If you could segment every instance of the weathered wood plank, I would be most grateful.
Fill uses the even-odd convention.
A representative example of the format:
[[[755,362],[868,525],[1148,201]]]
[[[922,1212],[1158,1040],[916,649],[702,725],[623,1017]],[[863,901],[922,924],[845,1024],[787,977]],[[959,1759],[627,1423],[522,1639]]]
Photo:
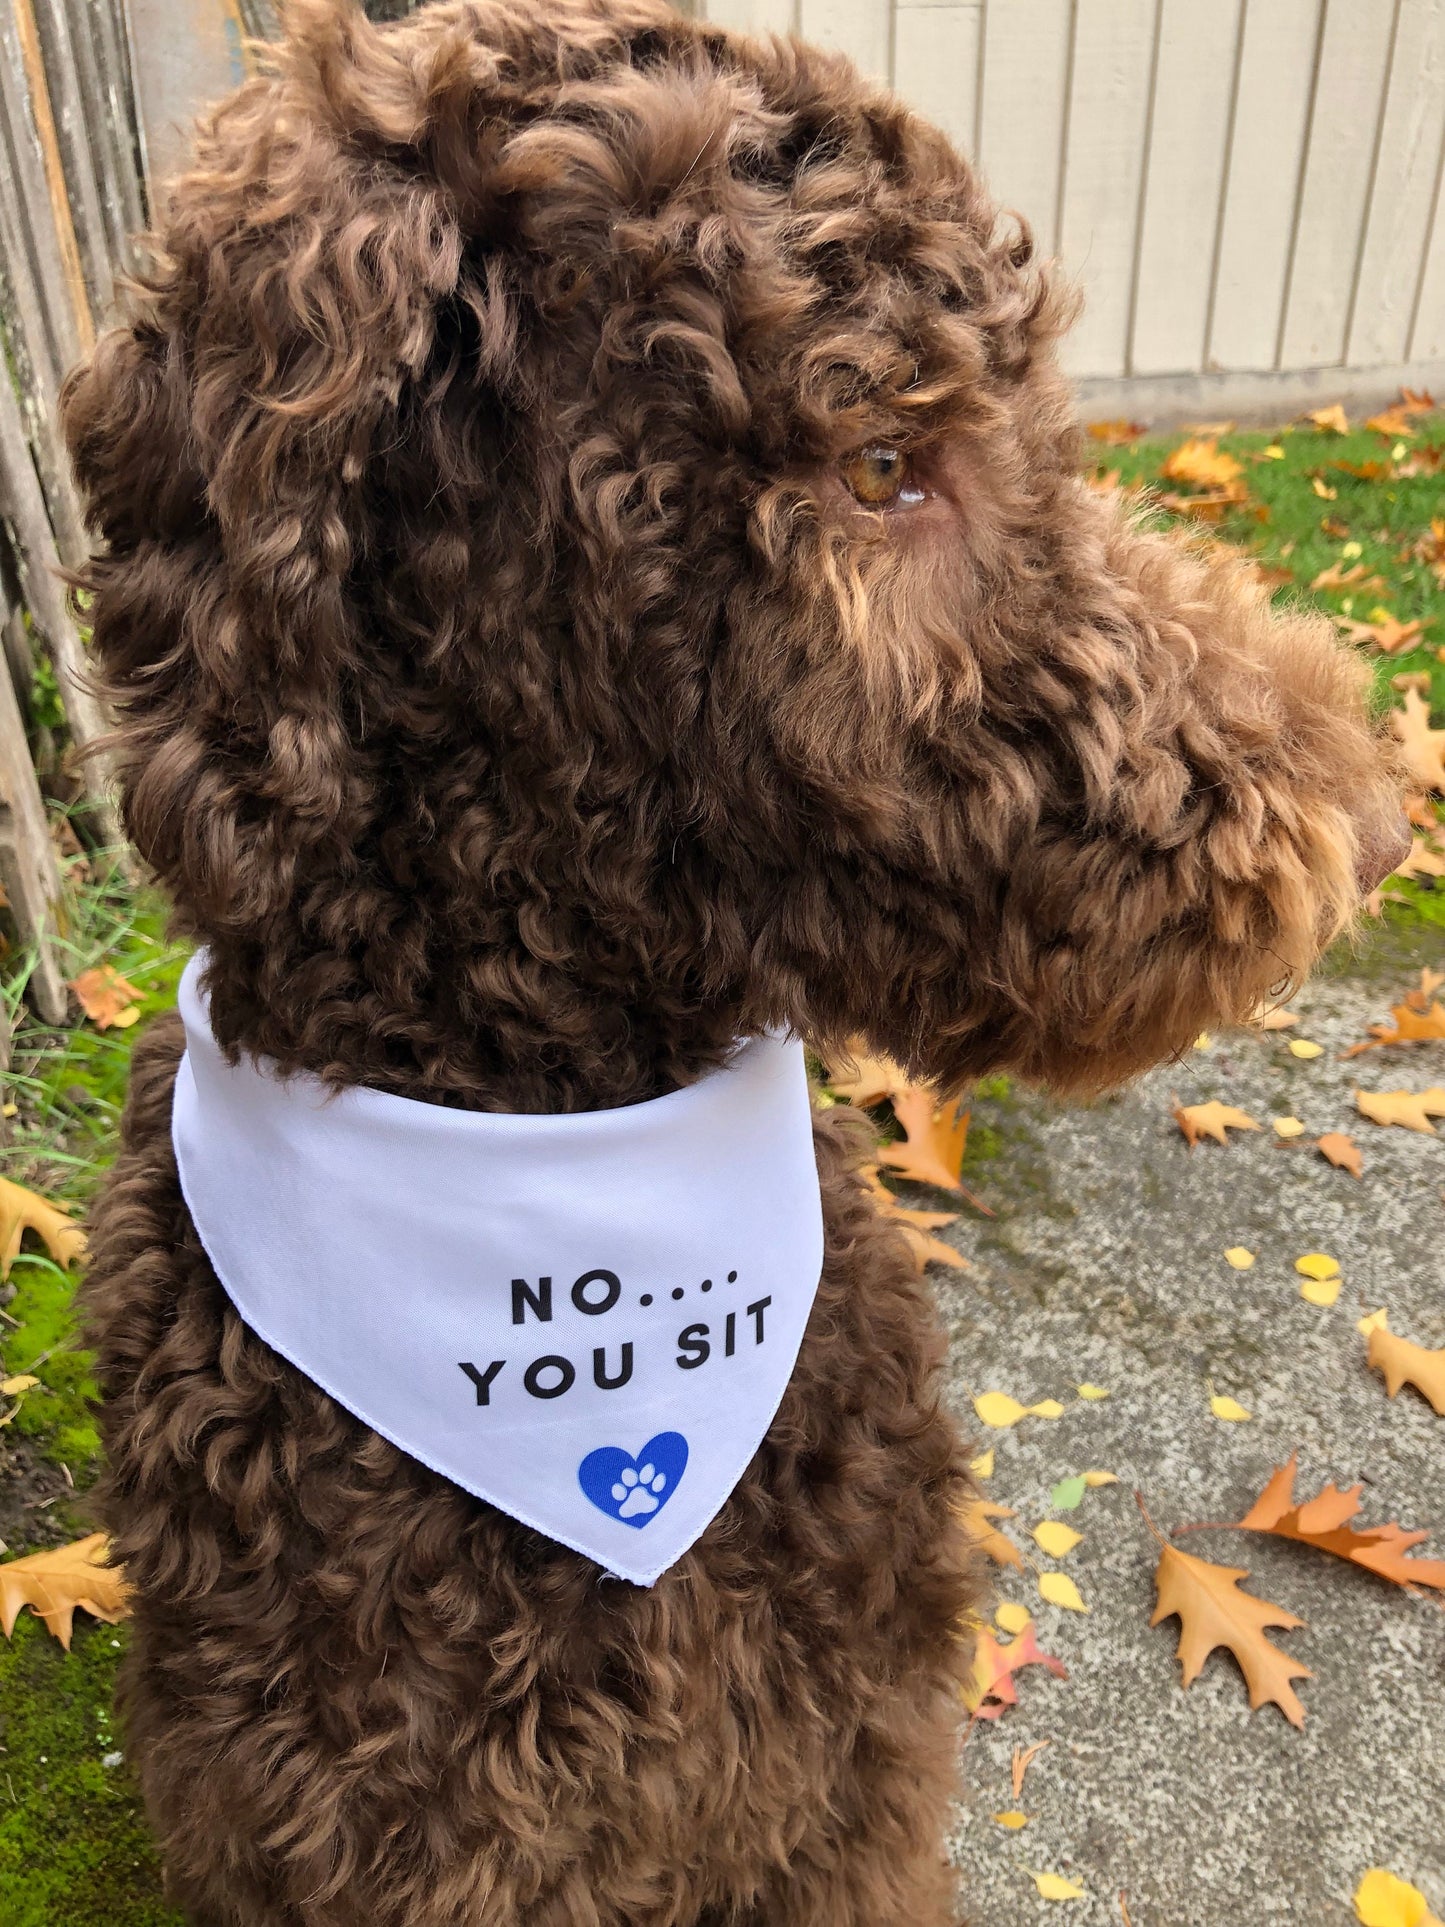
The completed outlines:
[[[891,43],[892,20],[888,0],[799,0],[799,27],[803,37],[825,47],[835,48],[848,54],[866,76],[887,84],[892,78]]]
[[[1064,346],[1065,364],[1074,372],[1093,376],[1126,372],[1133,267],[1137,243],[1148,106],[1157,24],[1157,0],[1078,0],[1061,201],[1060,252],[1066,266],[1082,277],[1087,292],[1084,312]]]
[[[1245,0],[1238,81],[1206,355],[1210,368],[1269,369],[1276,363],[1291,244],[1308,129],[1316,52],[1322,24],[1323,0]]]
[[[59,560],[39,481],[31,460],[20,409],[8,379],[0,381],[0,513],[9,524],[23,572],[23,594],[51,655],[72,740],[79,751],[78,771],[100,840],[118,846],[123,842],[110,759],[100,745],[110,727],[102,706],[90,686],[83,642],[70,615],[59,573]]]
[[[72,4],[89,16],[105,104],[105,112],[117,158],[118,182],[122,197],[119,210],[121,231],[116,256],[118,264],[129,267],[132,258],[129,237],[144,228],[147,218],[144,151],[134,91],[129,29],[123,0],[72,0]]]
[[[1138,253],[1129,366],[1139,375],[1203,370],[1210,287],[1220,218],[1240,28],[1241,0],[1215,0],[1208,7],[1191,0],[1163,0]]]
[[[43,800],[31,758],[22,714],[10,676],[0,673],[0,881],[21,943],[34,949],[35,959],[25,994],[38,1014],[48,1023],[60,1023],[66,1015],[67,992],[53,945],[62,885]],[[5,589],[0,585],[0,614],[7,630],[14,610],[5,603]]]
[[[1059,186],[1071,52],[1071,0],[994,0],[985,12],[978,158],[996,199],[1027,218],[1042,254],[1057,248]]]
[[[71,209],[60,140],[55,119],[33,0],[9,0],[22,60],[30,117],[37,138],[50,214],[50,233],[45,235],[36,208],[34,236],[39,247],[48,241],[56,252],[81,351],[87,351],[94,343],[94,327]]]
[[[80,358],[81,340],[71,297],[54,240],[44,162],[39,133],[35,124],[17,18],[8,4],[0,7],[0,136],[4,150],[0,157],[0,189],[12,202],[30,272],[40,293],[45,332],[44,352],[58,375]],[[31,355],[39,355],[39,344],[31,344]]]
[[[59,371],[53,359],[42,291],[34,281],[19,207],[14,196],[12,178],[0,167],[0,316],[0,336],[9,350],[20,381],[23,413],[62,558],[69,564],[79,563],[87,551],[87,540],[66,454],[59,434]]]
[[[1405,360],[1419,274],[1411,269],[1423,259],[1432,209],[1435,163],[1445,131],[1445,0],[1402,0],[1354,303],[1345,356],[1352,367],[1378,365]]]
[[[1373,172],[1376,141],[1393,39],[1397,0],[1334,0],[1327,4],[1303,183],[1290,265],[1280,350],[1281,365],[1298,367],[1341,365]]]
[[[894,19],[894,85],[909,103],[942,129],[962,152],[971,157],[976,152],[979,65],[982,39],[982,0],[959,0],[959,4],[931,5],[922,0],[899,0]]]
[[[98,169],[91,138],[99,143],[104,131],[102,123],[92,127],[80,80],[80,64],[64,0],[15,0],[19,10],[30,9],[44,61],[43,74],[47,88],[57,146],[54,158],[61,164],[60,187],[83,281],[85,316],[93,331],[94,316],[109,306],[112,290],[112,265]]]

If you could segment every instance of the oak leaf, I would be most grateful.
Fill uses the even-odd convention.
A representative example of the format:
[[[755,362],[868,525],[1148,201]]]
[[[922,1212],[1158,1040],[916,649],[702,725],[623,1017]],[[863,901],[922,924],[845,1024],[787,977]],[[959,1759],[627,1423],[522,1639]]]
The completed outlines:
[[[86,1015],[99,1029],[128,1027],[138,1020],[140,1013],[137,1007],[143,993],[121,976],[112,966],[102,965],[85,971],[69,983]]]
[[[105,1564],[106,1536],[98,1532],[67,1546],[40,1552],[0,1564],[0,1629],[9,1638],[21,1608],[28,1606],[68,1651],[71,1642],[74,1613],[78,1606],[106,1623],[115,1624],[127,1615],[126,1591],[120,1567]]]
[[[1018,1515],[1012,1509],[979,1499],[964,1502],[959,1514],[966,1529],[975,1542],[998,1566],[1022,1568],[1024,1563],[1020,1549],[991,1522],[1000,1519],[1012,1519]]]
[[[1219,450],[1216,439],[1190,438],[1177,447],[1162,464],[1161,474],[1168,480],[1208,490],[1230,490],[1244,474],[1243,466],[1232,456]]]
[[[1393,1398],[1405,1383],[1410,1383],[1426,1398],[1438,1415],[1445,1416],[1445,1348],[1428,1350],[1392,1333],[1383,1322],[1369,1333],[1368,1364],[1384,1375],[1388,1397]]]
[[[1086,431],[1090,438],[1106,446],[1127,446],[1138,440],[1146,431],[1146,424],[1125,419],[1090,422]]]
[[[932,1235],[933,1231],[957,1221],[957,1213],[917,1210],[904,1206],[882,1182],[876,1164],[863,1167],[861,1176],[882,1217],[900,1228],[922,1272],[928,1262],[938,1262],[954,1268],[968,1268],[969,1261],[952,1247]]]
[[[1378,1574],[1391,1582],[1411,1590],[1428,1588],[1445,1592],[1445,1560],[1408,1558],[1404,1555],[1429,1537],[1425,1530],[1406,1531],[1393,1522],[1378,1527],[1358,1527],[1349,1523],[1359,1513],[1362,1484],[1344,1491],[1329,1483],[1313,1499],[1297,1504],[1292,1497],[1298,1457],[1296,1452],[1286,1464],[1277,1468],[1251,1510],[1237,1524],[1239,1529],[1265,1533],[1313,1546]]]
[[[1393,440],[1413,435],[1415,431],[1408,409],[1399,403],[1369,418],[1364,426]]]
[[[1294,1679],[1312,1677],[1311,1672],[1263,1637],[1267,1628],[1294,1629],[1305,1623],[1282,1608],[1240,1590],[1239,1582],[1249,1577],[1247,1570],[1216,1566],[1164,1542],[1155,1576],[1157,1603],[1151,1627],[1173,1615],[1181,1622],[1177,1656],[1181,1662],[1183,1686],[1187,1688],[1198,1676],[1211,1653],[1222,1645],[1233,1653],[1247,1682],[1252,1710],[1267,1702],[1276,1704],[1292,1724],[1302,1727],[1306,1712],[1291,1684]]]
[[[1201,1104],[1181,1107],[1176,1097],[1172,1113],[1191,1150],[1202,1136],[1209,1136],[1223,1145],[1228,1143],[1226,1129],[1259,1130],[1258,1123],[1241,1110],[1214,1100]]]
[[[1371,1040],[1350,1046],[1341,1056],[1348,1058],[1382,1047],[1430,1041],[1445,1041],[1445,1007],[1436,1000],[1426,1005],[1408,1000],[1391,1008],[1392,1025],[1378,1024],[1370,1026]],[[1445,860],[1441,860],[1441,873],[1445,875]]]
[[[893,1096],[894,1115],[905,1134],[905,1141],[880,1146],[878,1160],[902,1177],[948,1190],[961,1190],[960,1171],[966,1146],[970,1117],[969,1111],[957,1105],[940,1107],[934,1093],[911,1085]]]
[[[1445,731],[1431,728],[1429,706],[1417,690],[1406,691],[1402,708],[1391,711],[1391,726],[1404,751],[1406,760],[1416,779],[1428,790],[1445,791]]]
[[[1342,405],[1338,403],[1309,412],[1303,417],[1319,429],[1345,436],[1349,431],[1349,424]]]
[[[0,1279],[6,1278],[20,1250],[25,1230],[31,1230],[41,1237],[55,1263],[66,1269],[83,1255],[86,1247],[86,1233],[64,1210],[35,1193],[9,1180],[0,1178]]]
[[[860,1046],[850,1045],[848,1057],[828,1072],[827,1085],[836,1095],[857,1106],[866,1108],[892,1097],[895,1092],[906,1090],[909,1086],[908,1074],[892,1058],[867,1054]]]
[[[1011,1759],[1011,1785],[1014,1798],[1018,1799],[1021,1795],[1025,1776],[1029,1766],[1039,1753],[1052,1743],[1046,1738],[1026,1748],[1016,1746]]]
[[[962,1698],[974,1718],[986,1720],[997,1719],[1007,1706],[1016,1704],[1018,1697],[1013,1675],[1030,1665],[1041,1665],[1062,1681],[1068,1678],[1067,1670],[1062,1663],[1039,1648],[1034,1627],[1030,1624],[1017,1638],[1001,1644],[986,1629],[980,1632],[975,1652],[973,1678],[963,1689]]]
[[[1423,1133],[1435,1134],[1435,1126],[1428,1120],[1433,1116],[1445,1115],[1445,1087],[1432,1087],[1416,1094],[1403,1089],[1388,1092],[1370,1093],[1357,1088],[1354,1094],[1357,1106],[1362,1115],[1382,1126],[1393,1125]]]
[[[1334,1167],[1347,1170],[1358,1180],[1362,1180],[1363,1168],[1362,1153],[1349,1135],[1341,1133],[1328,1133],[1317,1139],[1316,1148]]]

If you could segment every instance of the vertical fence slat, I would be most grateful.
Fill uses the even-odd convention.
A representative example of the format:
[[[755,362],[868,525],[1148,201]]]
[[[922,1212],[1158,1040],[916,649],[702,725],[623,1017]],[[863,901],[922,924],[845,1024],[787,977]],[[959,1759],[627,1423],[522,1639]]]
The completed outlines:
[[[1294,368],[1339,364],[1344,361],[1346,328],[1374,159],[1374,135],[1380,114],[1397,0],[1327,0],[1327,11],[1281,341],[1280,363]]]
[[[129,236],[145,226],[149,204],[144,134],[134,87],[134,66],[129,17],[125,0],[76,0],[76,4],[86,7],[92,21],[109,122],[118,158],[124,229],[123,244],[116,255],[119,262],[130,263]]]
[[[83,645],[68,608],[59,573],[59,561],[45,503],[26,440],[20,408],[8,380],[0,380],[0,513],[10,526],[23,569],[25,599],[49,649],[73,741],[78,749],[87,752],[77,768],[102,841],[117,845],[123,840],[112,787],[109,758],[91,747],[104,739],[110,726],[100,703],[90,687]]]
[[[799,28],[803,36],[821,46],[835,48],[848,54],[868,77],[885,83],[891,81],[891,14],[889,0],[800,0]]]
[[[22,210],[13,189],[13,178],[0,168],[0,291],[4,292],[6,328],[0,329],[20,377],[26,427],[34,452],[60,553],[67,564],[76,564],[87,552],[87,538],[59,428],[58,399],[60,370],[55,360],[51,332],[46,326],[44,292],[34,279]],[[4,117],[0,113],[0,137]]]
[[[1280,329],[1291,238],[1302,171],[1316,49],[1324,0],[1246,0],[1233,129],[1224,194],[1215,291],[1206,356],[1209,365],[1232,369],[1268,369],[1274,365]]]
[[[1423,259],[1432,209],[1434,164],[1445,130],[1445,0],[1403,0],[1365,239],[1346,355],[1355,366],[1405,361],[1418,277],[1407,266]]]
[[[20,940],[36,950],[26,994],[40,1016],[50,1024],[64,1021],[68,994],[53,947],[62,883],[16,692],[9,675],[0,665],[0,879]],[[5,579],[0,576],[0,618],[7,633],[20,612],[17,604],[11,602]]]
[[[788,34],[796,29],[796,13],[794,0],[709,0],[705,10],[708,22],[739,32]]]
[[[984,84],[980,112],[979,158],[991,189],[1001,203],[1027,218],[1044,253],[1052,250],[1057,225],[1059,180],[1068,74],[1070,0],[1035,0],[1027,7],[997,0],[987,9],[983,62]]]
[[[1163,0],[1159,51],[1140,237],[1129,369],[1137,375],[1203,369],[1205,329],[1234,80],[1240,0],[1219,0],[1205,8],[1193,0]]]
[[[898,0],[894,24],[894,84],[911,105],[942,128],[965,155],[974,154],[978,78],[982,25],[982,0],[945,0],[945,4],[933,4],[926,0]]]
[[[38,247],[49,241],[73,322],[76,341],[81,352],[88,350],[94,339],[93,322],[68,195],[66,177],[32,0],[10,0],[14,37],[19,50],[27,116],[25,124],[33,136],[50,217],[50,230],[46,233],[38,195],[32,204],[32,234]]]
[[[83,274],[84,318],[93,335],[93,317],[109,305],[112,288],[110,253],[98,174],[92,149],[89,116],[81,87],[77,57],[63,0],[14,0],[20,10],[30,6],[44,59],[43,74],[47,89],[56,143],[50,164],[59,169],[59,196],[70,231],[67,244],[76,248],[76,265]]]
[[[1083,314],[1064,346],[1066,365],[1078,373],[1122,375],[1125,371],[1132,276],[1137,240],[1140,191],[1155,27],[1155,0],[1078,0],[1067,146],[1064,158],[1060,218],[1060,252],[1066,266],[1083,279],[1088,294]]]

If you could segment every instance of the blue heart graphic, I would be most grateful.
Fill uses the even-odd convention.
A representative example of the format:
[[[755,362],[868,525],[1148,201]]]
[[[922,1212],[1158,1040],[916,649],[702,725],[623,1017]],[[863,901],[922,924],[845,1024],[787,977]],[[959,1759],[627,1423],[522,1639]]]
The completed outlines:
[[[590,1501],[608,1515],[641,1530],[671,1498],[686,1468],[690,1449],[683,1434],[666,1431],[651,1438],[634,1458],[617,1446],[603,1446],[587,1454],[578,1469],[579,1484]]]

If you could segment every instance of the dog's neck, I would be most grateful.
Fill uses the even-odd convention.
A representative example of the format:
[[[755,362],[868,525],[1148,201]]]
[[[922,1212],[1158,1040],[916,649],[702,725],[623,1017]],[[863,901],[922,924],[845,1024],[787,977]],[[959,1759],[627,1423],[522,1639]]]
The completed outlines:
[[[221,1047],[272,1059],[289,1072],[306,1072],[338,1087],[359,1086],[455,1108],[520,1114],[581,1112],[632,1105],[691,1083],[725,1060],[738,1036],[763,1028],[737,1007],[685,1008],[682,1000],[628,1003],[600,992],[585,998],[579,986],[567,1000],[566,1021],[549,1022],[546,1008],[524,1015],[500,999],[489,1008],[459,975],[443,981],[425,998],[394,997],[364,985],[359,972],[335,959],[294,968],[278,979],[272,963],[215,950],[209,977],[212,1021]]]

